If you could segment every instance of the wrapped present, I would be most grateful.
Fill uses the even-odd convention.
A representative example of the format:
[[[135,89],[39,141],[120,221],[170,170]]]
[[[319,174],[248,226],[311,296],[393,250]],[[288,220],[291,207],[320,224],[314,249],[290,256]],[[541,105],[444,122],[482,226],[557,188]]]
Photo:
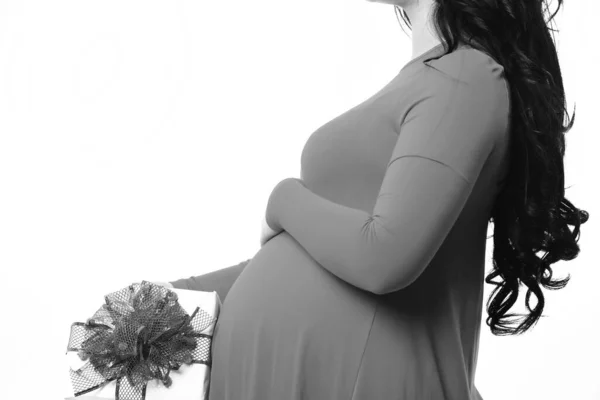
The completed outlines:
[[[71,326],[70,336],[66,354],[69,370],[66,376],[66,399],[85,398],[103,400],[204,400],[208,398],[210,379],[211,353],[213,331],[220,311],[221,303],[217,293],[168,288],[146,281],[142,281],[105,296],[105,302],[87,322],[74,322]]]

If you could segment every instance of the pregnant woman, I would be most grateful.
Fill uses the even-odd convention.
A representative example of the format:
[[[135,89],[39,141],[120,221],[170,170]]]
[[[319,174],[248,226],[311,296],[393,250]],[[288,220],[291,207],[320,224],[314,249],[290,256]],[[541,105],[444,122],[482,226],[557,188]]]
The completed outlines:
[[[399,6],[414,28],[412,59],[379,92],[315,130],[306,143],[301,156],[301,179],[287,178],[277,184],[269,197],[265,218],[271,230],[264,236],[269,239],[249,261],[204,275],[171,282],[175,288],[217,291],[223,302],[213,341],[210,400],[473,400],[482,398],[474,384],[483,304],[484,281],[498,286],[488,307],[487,324],[496,335],[525,333],[540,317],[544,304],[540,286],[553,286],[550,264],[577,256],[579,227],[589,216],[564,198],[564,134],[572,125],[563,126],[565,96],[556,50],[543,17],[543,7],[539,1],[370,0]],[[536,294],[538,304],[516,328],[507,313],[516,301],[520,283]],[[485,278],[486,235],[489,221],[494,222],[493,271]]]

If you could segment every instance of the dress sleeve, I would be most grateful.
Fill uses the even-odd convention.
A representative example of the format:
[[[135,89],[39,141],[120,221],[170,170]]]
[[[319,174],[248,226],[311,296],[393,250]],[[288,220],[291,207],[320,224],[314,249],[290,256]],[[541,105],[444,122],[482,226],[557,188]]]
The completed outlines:
[[[485,163],[507,126],[508,95],[506,83],[502,73],[493,74],[488,71],[477,78],[436,80],[436,87],[426,92],[413,103],[397,129],[399,134],[372,213],[337,204],[312,192],[297,178],[287,178],[280,182],[271,193],[267,206],[267,223],[276,230],[284,229],[324,268],[344,281],[361,289],[377,294],[384,294],[399,290],[409,285],[418,278],[433,258],[458,218]]]
[[[192,276],[188,278],[184,278],[170,282],[174,288],[179,289],[202,291],[216,291],[218,294],[221,302],[224,302],[228,292],[235,282],[245,267],[251,260],[251,258],[236,265],[221,269],[197,276]]]

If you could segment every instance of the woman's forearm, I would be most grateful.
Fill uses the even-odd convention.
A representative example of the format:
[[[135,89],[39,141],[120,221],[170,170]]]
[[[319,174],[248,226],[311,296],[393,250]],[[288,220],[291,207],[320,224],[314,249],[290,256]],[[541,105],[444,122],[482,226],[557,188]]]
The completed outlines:
[[[231,287],[245,267],[251,260],[251,258],[234,266],[221,269],[202,275],[185,278],[169,282],[177,289],[182,289],[202,291],[215,291],[217,292],[222,303],[223,303]]]

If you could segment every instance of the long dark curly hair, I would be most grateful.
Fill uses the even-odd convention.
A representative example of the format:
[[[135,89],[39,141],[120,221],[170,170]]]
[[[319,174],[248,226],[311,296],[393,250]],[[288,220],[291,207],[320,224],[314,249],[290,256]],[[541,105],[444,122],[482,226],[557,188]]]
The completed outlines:
[[[519,335],[525,332],[541,318],[545,302],[539,284],[550,290],[562,289],[570,279],[570,274],[566,279],[553,281],[551,264],[561,260],[570,260],[576,258],[580,250],[578,243],[580,226],[588,220],[588,212],[578,209],[565,198],[564,173],[565,134],[573,127],[575,114],[565,127],[563,121],[567,112],[561,70],[553,38],[547,25],[555,16],[562,4],[560,0],[557,9],[546,23],[543,10],[549,8],[544,0],[434,0],[432,18],[438,37],[445,39],[445,54],[455,51],[459,42],[468,42],[470,46],[488,54],[504,67],[505,75],[510,87],[511,107],[510,167],[494,206],[490,220],[494,223],[493,269],[484,281],[496,286],[487,303],[488,317],[485,321],[495,336]],[[530,315],[506,314],[518,299],[521,282],[528,287],[525,301]],[[396,5],[395,9],[411,30],[411,22],[406,12]],[[506,320],[515,316],[527,317],[517,327],[510,326],[519,322]],[[538,300],[534,309],[529,305],[532,292]],[[492,280],[499,275],[503,279],[499,282]],[[572,232],[567,225],[574,226]]]

